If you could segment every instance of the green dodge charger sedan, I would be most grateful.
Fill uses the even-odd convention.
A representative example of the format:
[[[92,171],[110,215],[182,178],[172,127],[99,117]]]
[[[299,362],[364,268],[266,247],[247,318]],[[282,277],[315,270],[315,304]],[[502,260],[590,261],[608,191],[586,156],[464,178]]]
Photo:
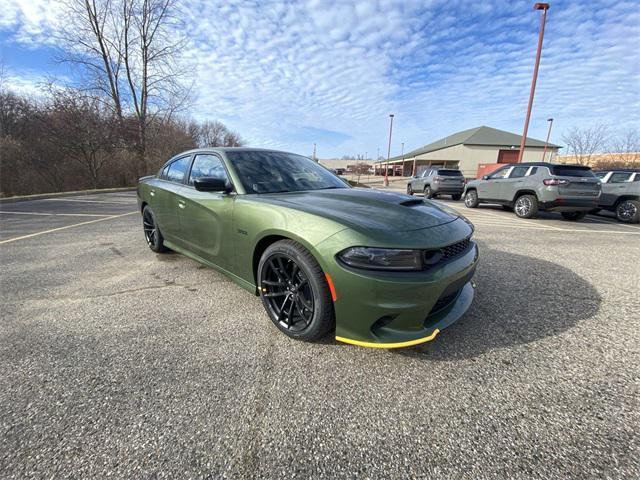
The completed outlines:
[[[411,346],[432,340],[440,331],[460,318],[470,306],[474,294],[472,280],[478,258],[477,244],[472,240],[473,226],[461,215],[432,201],[414,198],[403,194],[351,187],[328,170],[306,157],[279,151],[248,148],[214,148],[189,151],[170,159],[155,176],[141,178],[138,187],[138,198],[146,241],[151,249],[158,253],[171,249],[224,273],[248,291],[259,295],[272,322],[291,338],[315,340],[334,330],[338,341],[362,346],[388,348]]]

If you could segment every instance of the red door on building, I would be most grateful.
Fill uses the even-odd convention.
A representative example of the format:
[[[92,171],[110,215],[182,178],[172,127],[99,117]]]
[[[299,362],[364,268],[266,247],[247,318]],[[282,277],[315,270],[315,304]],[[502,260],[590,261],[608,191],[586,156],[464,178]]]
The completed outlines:
[[[497,163],[517,163],[519,153],[519,149],[511,150],[499,150],[498,155]]]

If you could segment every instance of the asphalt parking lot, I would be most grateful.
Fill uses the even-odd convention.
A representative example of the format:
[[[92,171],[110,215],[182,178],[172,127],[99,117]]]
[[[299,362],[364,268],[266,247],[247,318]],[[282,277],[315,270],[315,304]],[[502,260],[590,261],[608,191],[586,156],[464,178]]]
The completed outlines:
[[[305,343],[287,339],[269,321],[259,301],[221,275],[177,254],[153,255],[144,242],[133,192],[23,202],[0,205],[1,312],[0,333],[0,477],[156,478],[426,478],[638,478],[640,474],[640,228],[600,216],[576,223],[561,221],[558,215],[546,214],[537,220],[522,220],[497,208],[466,209],[462,203],[445,201],[474,221],[481,252],[475,301],[467,315],[428,344],[404,350],[371,350],[333,342]]]

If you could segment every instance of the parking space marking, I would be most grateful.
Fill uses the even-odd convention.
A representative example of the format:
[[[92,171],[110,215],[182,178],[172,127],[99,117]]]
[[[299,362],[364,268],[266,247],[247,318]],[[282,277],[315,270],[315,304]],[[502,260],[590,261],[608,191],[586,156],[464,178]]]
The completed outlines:
[[[81,199],[63,198],[52,198],[50,199],[43,199],[40,201],[55,201],[53,202],[61,201],[72,202],[91,203],[110,204],[125,205],[129,205],[133,202],[120,202],[114,201],[92,200]]]
[[[507,224],[481,220],[472,222],[476,227],[480,226],[495,227],[502,227],[508,229],[522,229],[546,231],[555,233],[566,232],[573,233],[578,232],[586,234],[600,234],[604,233],[609,234],[632,235],[640,235],[640,231],[634,232],[623,230],[611,230],[589,229],[563,228],[559,228],[552,230],[541,226],[533,225],[527,225]]]
[[[90,224],[104,221],[140,213],[137,211],[127,213],[100,218],[88,221],[65,226],[47,230],[26,235],[15,237],[0,241],[0,245],[30,238],[67,229]]]
[[[79,213],[56,213],[34,212],[30,212],[8,211],[0,211],[0,214],[26,215],[45,216],[69,216],[92,217],[105,217],[112,216],[118,214],[101,214]]]

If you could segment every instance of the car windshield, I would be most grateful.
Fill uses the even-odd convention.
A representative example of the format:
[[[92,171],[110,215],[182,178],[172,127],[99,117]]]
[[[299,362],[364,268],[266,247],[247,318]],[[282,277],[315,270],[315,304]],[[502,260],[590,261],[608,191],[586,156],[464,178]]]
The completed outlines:
[[[462,173],[458,170],[441,170],[443,169],[439,170],[438,169],[437,174],[440,176],[462,176]]]
[[[558,165],[552,167],[551,173],[556,176],[582,177],[594,177],[593,171],[589,167],[583,166],[556,166]]]
[[[225,153],[240,179],[247,194],[275,193],[342,188],[350,188],[345,182],[312,160],[303,156],[282,152],[260,151],[234,151]]]

